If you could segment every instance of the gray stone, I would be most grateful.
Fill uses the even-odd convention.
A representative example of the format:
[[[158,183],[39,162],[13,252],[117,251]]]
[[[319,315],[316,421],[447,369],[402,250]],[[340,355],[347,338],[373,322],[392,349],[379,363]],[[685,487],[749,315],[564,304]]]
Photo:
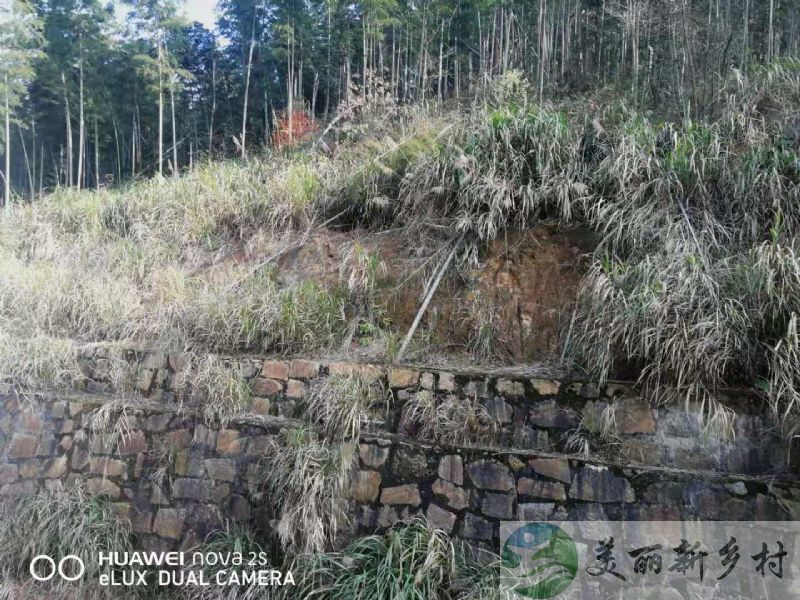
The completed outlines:
[[[619,401],[616,414],[616,420],[620,432],[624,434],[654,433],[656,429],[656,425],[652,410],[648,402],[639,398],[625,398]]]
[[[129,516],[131,525],[131,529],[134,533],[143,534],[147,534],[152,532],[152,526],[153,514],[148,510],[133,507],[129,512]]]
[[[89,464],[90,458],[88,451],[80,446],[76,446],[73,450],[70,463],[73,470],[77,471],[81,471]]]
[[[529,460],[529,464],[537,474],[566,483],[571,483],[571,475],[569,465],[569,461],[565,459],[559,459],[540,458]]]
[[[274,379],[258,377],[252,383],[252,392],[254,396],[269,397],[279,394],[283,391],[283,385],[278,381]]]
[[[4,464],[0,466],[0,485],[2,485],[15,482],[19,475],[19,471],[17,466],[12,464]]]
[[[289,363],[282,361],[277,361],[269,360],[264,362],[261,371],[263,377],[275,380],[281,380],[286,381],[289,377]]]
[[[517,493],[521,496],[560,501],[566,500],[566,493],[564,484],[528,478],[523,477],[519,479],[517,486]]]
[[[576,521],[606,521],[608,518],[602,504],[592,503],[585,504],[580,503],[568,507],[568,519]]]
[[[570,490],[570,497],[574,499],[605,503],[618,502],[631,502],[635,500],[633,489],[627,479],[615,475],[606,468],[589,465],[585,465],[584,468],[578,470],[574,473]]]
[[[388,459],[389,449],[372,444],[359,444],[359,456],[363,466],[369,468],[377,469],[383,466]]]
[[[487,398],[489,395],[489,385],[488,380],[484,379],[483,381],[472,380],[464,385],[463,390],[464,395],[473,398]]]
[[[470,513],[466,513],[461,528],[461,534],[465,539],[491,541],[494,536],[494,523],[479,516]]]
[[[684,487],[682,484],[675,482],[657,482],[648,486],[644,494],[644,500],[649,503],[656,504],[665,504],[682,505],[683,501]]]
[[[390,388],[403,388],[415,386],[419,384],[420,376],[420,372],[412,369],[396,368],[390,368],[388,379]]]
[[[162,537],[176,540],[180,539],[183,531],[184,523],[184,516],[183,511],[171,508],[160,508],[153,523],[153,532]]]
[[[461,510],[465,508],[469,505],[469,493],[468,491],[454,485],[453,483],[439,479],[432,485],[432,490],[435,495],[444,499],[447,505],[454,510]]]
[[[289,365],[289,377],[303,379],[312,379],[318,377],[320,367],[320,363],[301,360],[291,361]]]
[[[429,524],[434,528],[443,530],[445,533],[450,534],[453,530],[456,520],[456,515],[442,508],[435,504],[430,504],[427,509],[426,516]]]
[[[494,420],[502,425],[505,425],[511,423],[513,416],[513,406],[507,402],[501,396],[495,396],[486,402],[486,409],[489,414]]]
[[[209,428],[201,424],[196,424],[191,444],[197,446],[213,447],[216,443],[216,433]]]
[[[125,463],[119,460],[103,457],[94,457],[90,459],[90,473],[96,475],[103,475],[107,477],[117,477],[121,475],[125,472]]]
[[[525,391],[524,384],[521,382],[501,378],[497,380],[495,388],[499,395],[510,397],[521,397],[525,395]]]
[[[480,489],[503,491],[511,490],[514,486],[514,480],[507,466],[499,462],[492,460],[483,460],[470,463],[467,467],[467,471],[473,484]]]
[[[381,494],[380,503],[386,505],[402,505],[419,506],[421,502],[418,485],[414,484],[406,484],[392,487],[384,488]]]
[[[375,471],[369,471],[361,470],[356,472],[351,483],[349,496],[358,503],[372,503],[377,499],[381,483],[381,477],[379,473]]]
[[[428,463],[428,457],[424,451],[414,448],[405,448],[399,447],[395,449],[391,463],[391,470],[397,480],[411,481],[428,479],[433,476],[434,472]]]
[[[147,417],[144,422],[143,428],[145,431],[158,432],[164,431],[167,427],[172,417],[171,413],[165,413],[163,414],[158,414]]]
[[[228,496],[229,490],[228,486],[224,484],[216,484],[212,481],[203,479],[177,478],[173,483],[173,497],[177,499],[185,499],[203,502],[212,501],[220,501]]]
[[[243,442],[238,431],[231,429],[226,429],[220,431],[217,437],[217,442],[216,449],[217,453],[229,455],[239,454],[242,450]]]
[[[546,396],[553,396],[558,394],[560,385],[557,381],[553,380],[537,379],[531,379],[530,382],[533,387],[539,395]]]
[[[249,521],[251,514],[251,506],[248,500],[244,497],[240,495],[232,495],[229,502],[230,512],[234,518],[240,521]]]
[[[457,485],[463,485],[463,461],[460,455],[446,455],[440,459],[438,467],[438,474],[440,478],[454,483]]]
[[[517,519],[525,521],[546,521],[551,517],[556,505],[555,503],[519,503],[517,509]]]
[[[125,435],[120,436],[116,451],[121,455],[129,455],[147,451],[148,446],[146,440],[144,432],[139,430],[135,430]]]
[[[39,437],[35,435],[19,434],[14,434],[8,447],[8,458],[13,459],[32,458],[36,456],[39,445]]]
[[[56,458],[52,458],[45,463],[42,475],[45,479],[61,479],[67,472],[67,456],[60,456]]]
[[[420,377],[420,388],[432,391],[434,388],[434,377],[433,373],[423,373]]]
[[[119,498],[121,494],[120,488],[106,478],[99,477],[97,478],[91,478],[86,480],[86,489],[91,494],[108,496],[112,498]]]
[[[531,422],[540,427],[552,428],[569,429],[577,427],[579,419],[575,412],[558,404],[556,400],[550,399],[538,401],[530,411],[530,418]]]
[[[522,448],[548,451],[552,449],[551,446],[549,436],[547,431],[539,429],[534,429],[525,425],[516,430],[514,434],[514,440],[515,446]]]
[[[495,518],[508,520],[513,518],[513,503],[514,499],[512,495],[507,493],[494,493],[490,492],[485,494],[481,502],[481,511],[484,515]]]
[[[732,497],[724,487],[716,485],[710,485],[705,482],[699,481],[690,483],[686,488],[684,494],[684,502],[699,516],[704,519],[727,520],[735,521],[744,519],[752,516],[746,501]]]
[[[736,482],[725,483],[725,488],[731,493],[738,496],[746,496],[748,492],[745,483],[742,481],[736,481]]]
[[[38,479],[41,474],[41,461],[37,459],[27,460],[19,464],[19,474],[21,479]]]
[[[287,382],[286,397],[296,399],[304,398],[307,392],[307,385],[303,381],[291,379]]]
[[[443,372],[439,374],[437,385],[437,389],[441,391],[454,391],[456,388],[455,376],[451,373]]]
[[[787,514],[787,511],[774,497],[763,494],[757,494],[755,501],[755,511],[747,517],[754,520],[773,521],[788,520],[796,518],[796,516]]]
[[[234,461],[230,459],[205,459],[205,469],[211,479],[223,481],[234,481],[236,476],[236,466]]]

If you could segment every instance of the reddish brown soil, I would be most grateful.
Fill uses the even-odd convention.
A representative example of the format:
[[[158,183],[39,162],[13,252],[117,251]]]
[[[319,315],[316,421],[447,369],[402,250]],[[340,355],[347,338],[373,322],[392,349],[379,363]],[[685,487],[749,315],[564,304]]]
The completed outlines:
[[[560,356],[563,334],[569,325],[579,283],[585,270],[585,257],[594,247],[592,236],[586,229],[542,224],[533,229],[508,232],[488,246],[479,266],[461,275],[445,278],[433,299],[420,328],[432,332],[441,349],[463,354],[475,324],[470,308],[477,294],[482,295],[486,304],[495,311],[497,320],[498,355],[510,363],[554,360]],[[387,269],[377,303],[385,310],[385,317],[401,335],[408,330],[421,304],[424,287],[437,262],[429,259],[430,252],[411,242],[406,231],[368,233],[355,231],[339,232],[322,229],[308,236],[303,245],[286,250],[275,263],[278,278],[286,284],[312,279],[325,285],[334,285],[341,280],[342,259],[349,245],[356,241],[372,252],[378,252]],[[257,257],[247,256],[244,262],[259,261]]]

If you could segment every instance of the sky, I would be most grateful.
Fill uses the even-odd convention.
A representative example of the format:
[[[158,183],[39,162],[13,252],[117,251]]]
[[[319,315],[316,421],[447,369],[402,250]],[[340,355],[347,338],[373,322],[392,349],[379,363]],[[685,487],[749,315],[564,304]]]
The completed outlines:
[[[206,28],[212,31],[216,29],[216,4],[217,0],[186,0],[179,4],[179,12],[192,22],[198,21],[205,25]],[[122,20],[129,10],[125,7],[121,6],[121,2],[116,2],[117,8],[117,13]],[[4,1],[5,0],[0,0],[0,4]]]
[[[182,11],[187,18],[192,21],[198,21],[204,24],[209,30],[214,30],[216,21],[216,0],[186,0],[182,7]]]

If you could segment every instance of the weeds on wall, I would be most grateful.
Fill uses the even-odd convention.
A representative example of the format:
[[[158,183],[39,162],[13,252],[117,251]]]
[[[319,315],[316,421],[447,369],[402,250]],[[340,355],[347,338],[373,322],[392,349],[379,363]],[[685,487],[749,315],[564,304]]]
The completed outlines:
[[[342,440],[357,442],[363,429],[368,425],[380,403],[385,399],[386,393],[380,380],[370,381],[363,377],[333,375],[313,381],[307,401],[306,413],[312,422],[320,425],[326,437],[331,441]]]
[[[466,446],[493,442],[497,434],[497,423],[477,398],[461,398],[449,395],[442,398],[427,390],[419,390],[406,401],[403,407],[400,420],[400,430],[422,440],[453,445]]]
[[[198,552],[206,555],[217,552],[220,557],[239,553],[246,561],[254,563],[247,568],[254,570],[268,570],[274,568],[279,569],[282,565],[281,558],[274,556],[269,544],[252,530],[236,523],[226,522],[225,527],[209,534],[205,540],[189,549],[187,553],[192,554]],[[274,600],[293,597],[293,587],[288,585],[286,592],[277,587],[273,588],[256,583],[250,584],[234,583],[222,586],[213,584],[208,586],[185,586],[175,590],[171,597],[178,599],[183,598],[190,600]],[[218,564],[213,566],[207,565],[202,567],[205,581],[216,582],[218,574],[223,571],[230,571],[230,565]],[[193,571],[197,577],[198,566],[193,565],[185,567],[186,572]],[[222,573],[222,580],[226,581],[226,574]]]
[[[263,486],[267,497],[278,519],[276,532],[285,550],[292,553],[321,552],[329,549],[339,533],[348,522],[347,513],[347,494],[354,466],[357,461],[356,442],[331,442],[320,438],[313,432],[306,429],[283,430],[281,444],[275,443],[266,459],[262,475]]]
[[[207,424],[225,428],[232,418],[245,412],[250,405],[252,392],[242,373],[241,366],[212,355],[208,355],[203,358],[192,362],[195,366],[191,382],[191,403],[196,403],[203,418]]]

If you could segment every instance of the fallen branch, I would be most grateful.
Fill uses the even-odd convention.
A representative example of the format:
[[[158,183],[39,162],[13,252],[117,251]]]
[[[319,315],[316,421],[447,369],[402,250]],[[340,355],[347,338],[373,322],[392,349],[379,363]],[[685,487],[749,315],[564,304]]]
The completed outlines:
[[[464,235],[456,242],[448,255],[441,265],[437,274],[431,285],[415,318],[407,334],[395,359],[396,363],[400,361],[407,348],[439,285],[443,277],[454,257],[457,250],[460,246]]]

